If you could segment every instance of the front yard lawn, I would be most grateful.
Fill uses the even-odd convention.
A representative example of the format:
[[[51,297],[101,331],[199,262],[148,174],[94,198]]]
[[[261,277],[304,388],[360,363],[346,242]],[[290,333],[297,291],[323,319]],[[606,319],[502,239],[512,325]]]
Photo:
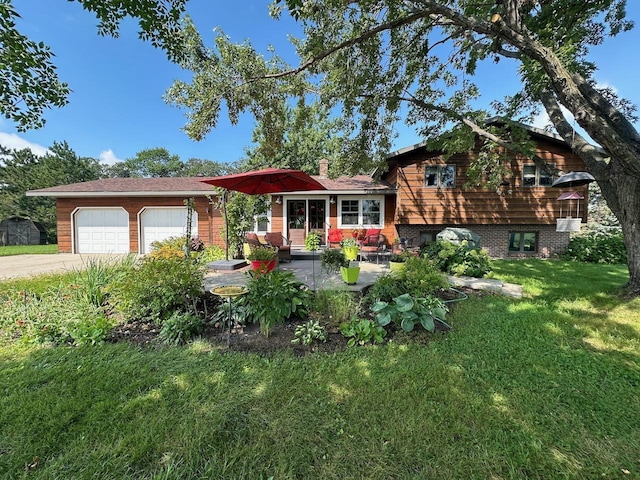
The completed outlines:
[[[28,254],[54,254],[58,253],[58,248],[57,244],[48,244],[46,245],[20,245],[0,246],[0,257],[3,256],[23,255]]]
[[[496,276],[525,286],[525,298],[518,300],[486,293],[457,304],[446,320],[454,327],[445,335],[436,335],[427,342],[350,348],[333,354],[315,354],[298,357],[286,352],[262,356],[223,351],[200,339],[183,347],[152,346],[142,347],[123,343],[86,347],[47,347],[5,343],[0,349],[0,478],[86,478],[381,479],[549,479],[640,478],[640,299],[625,301],[615,295],[628,276],[625,267],[531,260],[495,262]]]

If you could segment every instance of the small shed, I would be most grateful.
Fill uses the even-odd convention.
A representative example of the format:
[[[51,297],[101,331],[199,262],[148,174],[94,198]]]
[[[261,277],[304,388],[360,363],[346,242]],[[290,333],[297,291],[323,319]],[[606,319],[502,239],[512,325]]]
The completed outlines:
[[[13,245],[37,245],[46,244],[46,231],[42,224],[34,221],[27,217],[13,216],[0,221],[0,245],[4,246]]]

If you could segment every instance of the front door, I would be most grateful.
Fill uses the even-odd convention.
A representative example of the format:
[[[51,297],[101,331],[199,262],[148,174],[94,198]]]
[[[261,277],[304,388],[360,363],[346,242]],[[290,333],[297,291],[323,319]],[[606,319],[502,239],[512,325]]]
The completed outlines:
[[[288,236],[292,245],[304,245],[306,226],[306,200],[287,200],[287,214]]]
[[[326,203],[324,199],[313,199],[308,201],[308,219],[309,231],[314,231],[320,235],[321,243],[324,244],[326,236],[325,236],[326,208]]]
[[[319,233],[324,244],[325,237],[326,203],[325,199],[301,199],[299,200],[287,200],[287,216],[288,236],[292,245],[300,246],[304,245],[307,232],[311,231],[315,231]]]

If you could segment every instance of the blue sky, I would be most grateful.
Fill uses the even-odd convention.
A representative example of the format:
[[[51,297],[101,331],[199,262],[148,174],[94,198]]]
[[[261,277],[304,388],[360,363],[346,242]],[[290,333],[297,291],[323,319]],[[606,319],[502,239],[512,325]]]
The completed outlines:
[[[73,91],[65,108],[46,111],[47,125],[42,129],[19,133],[10,121],[0,118],[0,143],[11,148],[31,148],[40,154],[55,141],[67,141],[78,155],[97,158],[109,164],[135,156],[137,152],[148,148],[163,147],[185,160],[193,157],[230,163],[243,157],[244,149],[250,145],[254,119],[246,115],[235,127],[225,118],[221,118],[217,127],[204,141],[192,141],[181,129],[185,122],[184,111],[164,103],[163,94],[176,78],[189,79],[189,74],[169,62],[163,52],[138,39],[134,23],[129,21],[122,26],[120,38],[99,37],[96,32],[96,20],[77,3],[60,0],[14,0],[14,6],[22,17],[20,30],[34,40],[43,41],[51,46],[60,77],[69,84]],[[287,42],[287,33],[300,34],[300,28],[285,15],[277,22],[268,17],[268,1],[218,2],[207,0],[189,0],[187,8],[207,44],[211,44],[213,27],[220,26],[236,43],[249,39],[259,51],[266,52],[268,45],[274,45],[279,54],[289,61],[293,61],[292,51]],[[594,49],[592,58],[601,67],[596,77],[599,83],[614,87],[620,95],[640,105],[640,93],[637,88],[640,27]],[[511,76],[508,61],[498,67],[488,66],[479,69],[479,82],[486,101],[516,91],[517,83]],[[399,125],[399,136],[393,147],[400,148],[422,141],[409,129]],[[631,19],[640,22],[640,2],[631,0],[628,12]]]

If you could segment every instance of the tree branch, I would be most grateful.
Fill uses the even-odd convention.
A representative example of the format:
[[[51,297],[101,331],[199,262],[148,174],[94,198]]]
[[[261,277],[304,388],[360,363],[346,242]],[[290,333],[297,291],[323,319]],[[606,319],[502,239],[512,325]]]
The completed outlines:
[[[342,42],[324,51],[293,69],[272,74],[268,74],[260,78],[270,79],[279,78],[299,73],[306,70],[333,54],[339,51],[362,42],[384,31],[390,30],[411,23],[415,21],[430,16],[424,12],[418,12],[404,18],[381,24],[375,28],[367,31],[359,36]]]

